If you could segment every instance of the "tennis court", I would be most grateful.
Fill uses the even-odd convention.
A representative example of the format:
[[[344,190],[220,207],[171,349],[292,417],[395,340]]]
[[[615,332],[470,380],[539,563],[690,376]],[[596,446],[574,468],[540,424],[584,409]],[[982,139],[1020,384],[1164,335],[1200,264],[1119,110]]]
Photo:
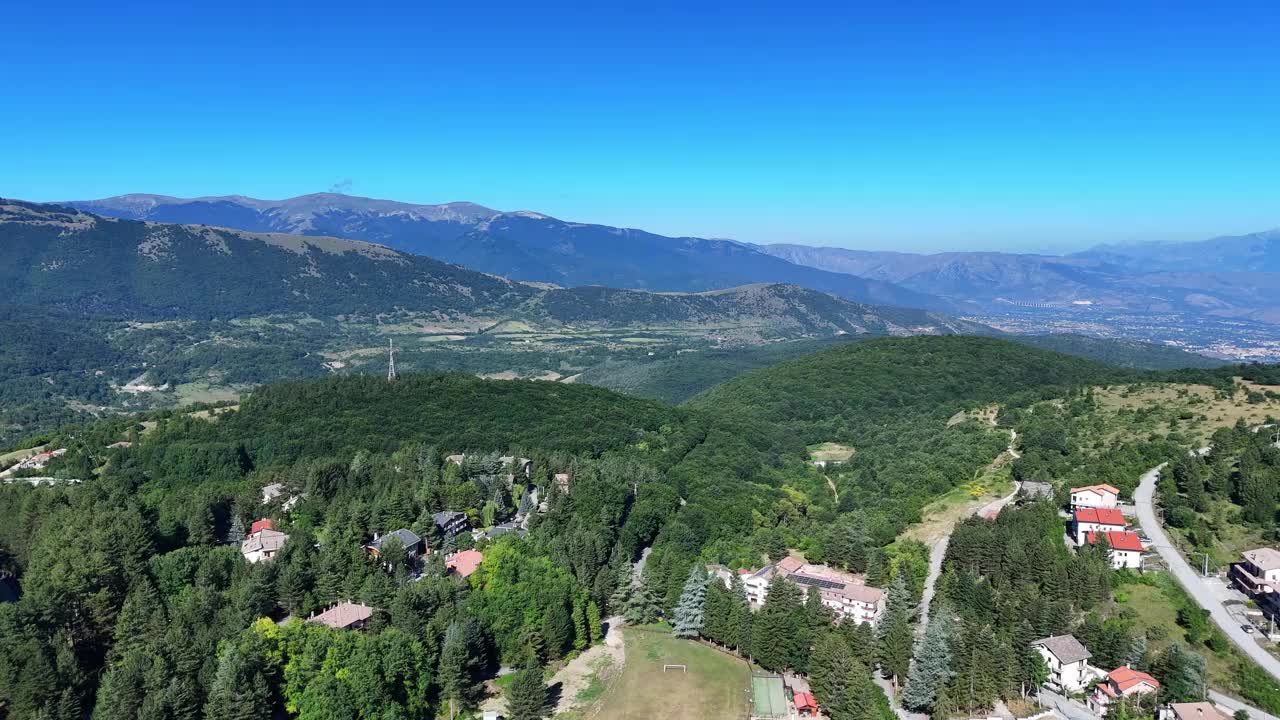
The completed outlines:
[[[752,699],[753,705],[752,716],[753,720],[770,720],[789,717],[789,707],[786,700],[783,681],[781,676],[753,674],[752,679]]]

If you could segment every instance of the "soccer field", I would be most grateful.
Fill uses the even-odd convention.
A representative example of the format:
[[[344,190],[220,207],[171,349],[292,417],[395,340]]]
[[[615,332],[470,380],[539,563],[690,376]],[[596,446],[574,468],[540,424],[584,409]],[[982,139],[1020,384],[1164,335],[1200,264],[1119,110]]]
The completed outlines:
[[[747,717],[750,698],[751,674],[745,662],[697,642],[674,638],[668,630],[646,627],[624,629],[626,657],[624,670],[596,704],[582,716],[593,719],[648,720],[741,720]],[[687,673],[674,668],[664,672],[663,665],[686,665]]]

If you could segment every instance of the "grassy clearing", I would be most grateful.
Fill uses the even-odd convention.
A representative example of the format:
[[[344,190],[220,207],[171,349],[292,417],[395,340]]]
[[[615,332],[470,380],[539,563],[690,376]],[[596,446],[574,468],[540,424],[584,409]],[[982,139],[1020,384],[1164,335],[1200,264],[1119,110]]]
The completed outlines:
[[[660,626],[624,629],[626,660],[622,674],[611,684],[595,679],[578,695],[589,694],[587,699],[596,701],[577,715],[583,719],[644,720],[659,718],[670,720],[739,720],[747,714],[750,672],[746,662],[696,642],[674,638],[668,629]],[[677,670],[663,672],[663,664],[683,664],[688,666],[687,674]]]
[[[963,486],[957,487],[926,505],[922,512],[922,521],[909,527],[899,536],[899,540],[917,540],[930,545],[943,537],[959,522],[992,501],[1008,495],[1014,488],[1010,467],[1006,463],[982,473],[972,481]]]
[[[0,467],[6,466],[13,463],[44,451],[48,445],[41,445],[32,448],[13,451],[8,453],[0,454]]]
[[[194,382],[177,385],[174,390],[178,406],[196,403],[213,403],[239,399],[244,389],[231,386],[212,385],[208,383]]]
[[[1276,391],[1275,386],[1257,386],[1237,379],[1236,391],[1227,396],[1206,385],[1178,384],[1119,386],[1095,389],[1095,398],[1100,402],[1100,408],[1115,420],[1106,441],[1141,439],[1153,433],[1177,432],[1199,444],[1205,443],[1217,428],[1233,426],[1241,418],[1248,425],[1262,424],[1268,417],[1280,416],[1280,400],[1263,395],[1260,402],[1249,402],[1249,392]]]
[[[811,460],[818,462],[846,462],[855,454],[856,450],[854,447],[831,442],[826,442],[816,445],[812,445],[807,448],[809,452]]]

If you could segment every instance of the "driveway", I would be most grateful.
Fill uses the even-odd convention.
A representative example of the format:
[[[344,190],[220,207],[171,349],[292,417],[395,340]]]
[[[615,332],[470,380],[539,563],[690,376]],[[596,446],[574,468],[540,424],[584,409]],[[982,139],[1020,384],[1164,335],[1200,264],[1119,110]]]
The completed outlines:
[[[1245,633],[1221,602],[1219,591],[1207,585],[1173,545],[1157,519],[1153,507],[1153,496],[1162,465],[1144,474],[1135,493],[1138,520],[1143,530],[1152,541],[1152,547],[1160,554],[1172,575],[1200,606],[1210,611],[1212,619],[1225,634],[1252,659],[1276,680],[1280,682],[1280,661],[1269,653],[1255,641],[1251,635]]]

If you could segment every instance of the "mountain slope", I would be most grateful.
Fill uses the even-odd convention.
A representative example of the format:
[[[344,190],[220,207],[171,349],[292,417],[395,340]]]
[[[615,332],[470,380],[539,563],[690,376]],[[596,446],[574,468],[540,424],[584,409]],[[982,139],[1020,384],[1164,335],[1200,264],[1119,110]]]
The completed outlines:
[[[0,284],[9,289],[8,302],[122,318],[229,317],[282,312],[314,312],[330,315],[391,310],[399,306],[421,311],[470,312],[497,310],[534,295],[534,288],[418,256],[407,255],[367,242],[233,231],[215,228],[107,219],[77,211],[5,200],[0,203]]]
[[[514,279],[569,285],[602,285],[669,292],[695,292],[763,282],[795,284],[861,302],[949,311],[955,308],[938,298],[880,281],[872,281],[796,265],[739,242],[698,238],[672,238],[637,230],[568,222],[530,212],[501,213],[472,203],[418,205],[321,192],[277,202],[236,196],[184,199],[155,195],[127,195],[99,200],[67,202],[69,206],[112,217],[186,224],[203,224],[251,231],[333,236],[373,242]]]

